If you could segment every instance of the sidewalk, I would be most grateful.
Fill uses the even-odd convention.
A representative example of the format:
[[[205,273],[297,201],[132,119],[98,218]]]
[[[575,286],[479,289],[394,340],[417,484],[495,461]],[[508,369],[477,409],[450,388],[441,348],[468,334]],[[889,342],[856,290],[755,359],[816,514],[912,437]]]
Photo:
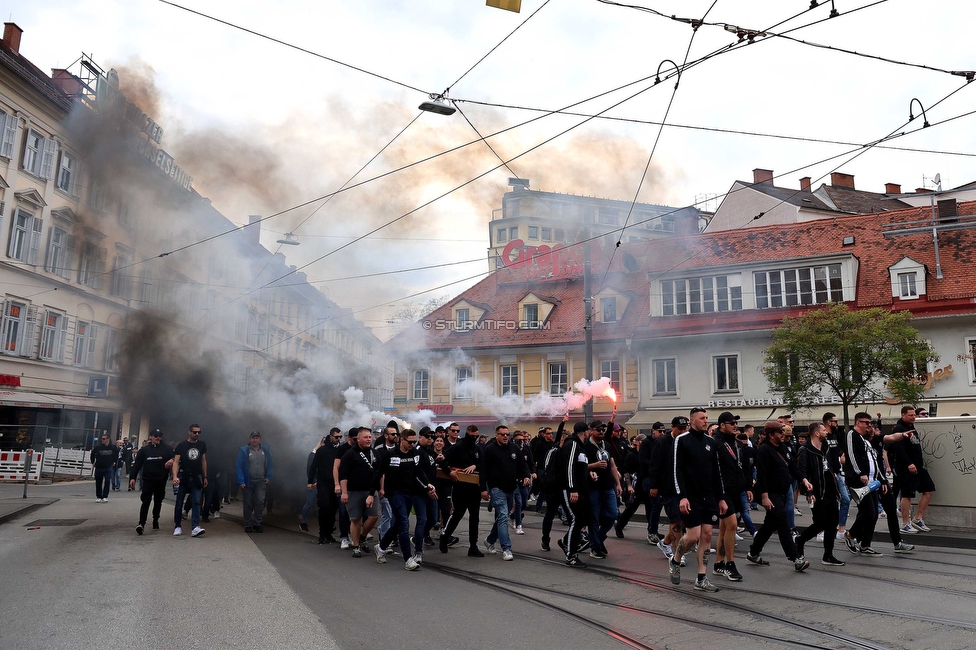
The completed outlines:
[[[0,613],[0,647],[26,649],[105,647],[121,644],[144,648],[321,648],[338,648],[326,625],[300,599],[236,522],[211,520],[203,537],[173,536],[173,502],[165,501],[160,519],[161,529],[138,536],[135,531],[140,503],[138,492],[111,492],[107,503],[95,503],[92,481],[29,487],[29,499],[13,498],[12,489],[22,492],[23,486],[0,485],[0,502],[7,516],[0,528],[0,564],[7,595]],[[26,526],[40,520],[40,526]]]

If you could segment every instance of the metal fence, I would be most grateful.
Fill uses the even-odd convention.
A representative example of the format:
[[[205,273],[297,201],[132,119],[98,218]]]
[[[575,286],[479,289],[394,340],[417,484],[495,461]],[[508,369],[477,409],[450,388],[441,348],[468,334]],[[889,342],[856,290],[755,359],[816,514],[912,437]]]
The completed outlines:
[[[71,477],[84,478],[93,476],[93,469],[90,460],[90,452],[101,432],[93,429],[83,428],[53,427],[38,425],[23,426],[19,425],[0,425],[0,453],[7,452],[16,453],[34,449],[34,465],[31,477],[32,481],[36,472],[45,477]],[[19,478],[23,480],[23,470],[21,466]]]

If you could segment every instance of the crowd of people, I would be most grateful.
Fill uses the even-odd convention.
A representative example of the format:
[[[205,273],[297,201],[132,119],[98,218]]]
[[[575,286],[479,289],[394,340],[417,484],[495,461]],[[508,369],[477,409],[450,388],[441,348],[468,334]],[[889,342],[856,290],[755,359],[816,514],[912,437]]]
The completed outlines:
[[[556,427],[540,427],[537,436],[499,424],[490,439],[470,424],[462,435],[459,423],[416,431],[391,422],[376,436],[369,427],[332,428],[309,455],[306,467],[308,495],[298,521],[306,532],[312,505],[318,505],[318,544],[337,544],[357,559],[370,554],[380,564],[397,555],[411,572],[423,564],[425,548],[447,553],[462,541],[454,534],[467,516],[468,557],[500,554],[503,561],[514,560],[512,535],[523,535],[523,513],[534,502],[536,512],[543,512],[541,551],[552,552],[553,528],[557,516],[566,529],[555,541],[569,566],[585,567],[584,558],[607,559],[610,533],[621,539],[633,515],[644,506],[648,542],[667,556],[671,581],[678,585],[689,555],[696,566],[695,590],[717,591],[708,578],[707,559],[714,552],[712,575],[742,581],[736,562],[736,543],[751,539],[744,559],[755,566],[769,566],[761,553],[774,532],[787,559],[799,573],[810,567],[804,549],[814,539],[822,543],[822,565],[844,567],[833,551],[839,541],[855,556],[882,556],[871,544],[879,516],[885,516],[895,553],[911,553],[915,548],[902,537],[930,531],[923,518],[935,486],[924,466],[914,407],[905,406],[889,434],[882,435],[880,420],[860,411],[846,433],[832,412],[794,436],[792,415],[765,422],[758,432],[727,410],[710,426],[704,407],[672,419],[670,428],[655,422],[650,436],[628,437],[626,429],[611,421],[575,422],[570,432],[568,413]],[[200,525],[221,506],[200,426],[193,424],[174,450],[162,442],[160,429],[154,429],[129,464],[130,490],[141,480],[141,508],[136,533],[143,535],[152,505],[152,528],[158,529],[166,481],[171,477],[175,493],[174,535],[182,535],[182,520],[189,516],[193,538],[206,532]],[[236,485],[242,492],[246,533],[261,533],[267,486],[273,475],[273,457],[257,431],[236,455]],[[90,456],[96,472],[96,491],[100,502],[126,450],[104,436]],[[812,523],[801,530],[796,526],[801,498],[810,503]],[[486,539],[478,536],[484,502],[493,522]],[[766,513],[759,528],[750,514],[761,507]],[[846,527],[852,500],[858,506],[855,521]],[[667,516],[668,530],[660,536],[661,512]],[[375,530],[377,544],[368,544]]]

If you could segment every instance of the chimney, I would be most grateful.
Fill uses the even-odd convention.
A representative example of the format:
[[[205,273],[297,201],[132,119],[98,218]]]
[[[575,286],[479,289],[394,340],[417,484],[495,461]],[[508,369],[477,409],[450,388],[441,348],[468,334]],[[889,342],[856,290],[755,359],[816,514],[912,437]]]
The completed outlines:
[[[937,201],[938,213],[940,220],[956,221],[957,213],[957,208],[956,199],[946,199]]]
[[[19,48],[23,31],[19,26],[12,22],[5,22],[4,27],[3,43],[15,54],[19,54]]]
[[[249,215],[249,223],[245,230],[248,240],[257,245],[261,244],[260,243],[261,226],[260,225],[261,215]]]
[[[804,177],[800,179],[800,187],[801,191],[807,191],[807,192],[811,191],[811,177]]]
[[[933,190],[926,188],[916,188],[914,193],[920,194],[924,194],[933,192]]]
[[[831,185],[837,187],[843,187],[851,189],[855,189],[854,181],[854,177],[853,175],[837,172],[831,172]]]
[[[901,188],[900,184],[886,183],[885,186],[885,194],[901,194]]]
[[[773,170],[760,169],[758,168],[753,170],[754,184],[764,184],[773,185]]]

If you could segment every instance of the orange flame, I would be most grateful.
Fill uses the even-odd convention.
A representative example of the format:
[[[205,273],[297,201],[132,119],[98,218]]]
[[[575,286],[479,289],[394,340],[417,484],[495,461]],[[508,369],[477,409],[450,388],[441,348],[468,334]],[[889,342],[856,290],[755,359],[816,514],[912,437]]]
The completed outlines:
[[[615,391],[612,387],[608,387],[603,396],[610,398],[613,402],[617,402],[617,395]]]

